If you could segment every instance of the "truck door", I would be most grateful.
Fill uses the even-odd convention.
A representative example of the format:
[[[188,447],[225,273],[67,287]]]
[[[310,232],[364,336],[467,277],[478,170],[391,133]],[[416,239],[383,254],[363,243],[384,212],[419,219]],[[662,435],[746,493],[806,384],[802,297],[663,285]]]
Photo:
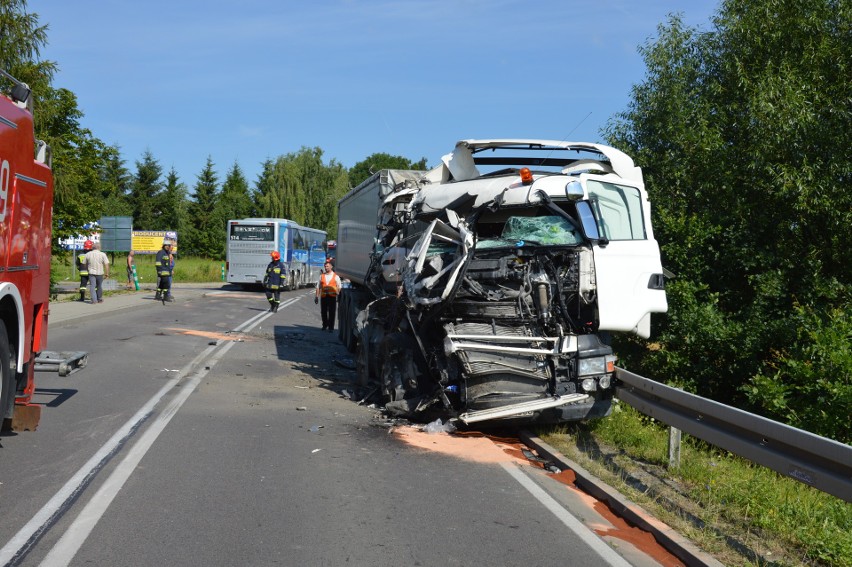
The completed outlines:
[[[650,335],[650,314],[667,311],[667,302],[662,283],[662,270],[659,247],[651,229],[649,203],[644,192],[638,188],[589,175],[584,178],[591,209],[597,223],[600,238],[593,246],[598,303],[599,325],[600,330],[633,332],[647,339]]]

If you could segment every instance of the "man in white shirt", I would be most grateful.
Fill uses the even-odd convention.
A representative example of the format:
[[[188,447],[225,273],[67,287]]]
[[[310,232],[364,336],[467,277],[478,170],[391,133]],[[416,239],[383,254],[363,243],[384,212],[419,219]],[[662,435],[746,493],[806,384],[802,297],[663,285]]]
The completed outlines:
[[[94,242],[92,250],[85,254],[85,262],[87,266],[89,275],[89,285],[92,304],[103,303],[103,294],[102,285],[104,277],[109,277],[109,260],[106,254],[100,251],[100,242]]]

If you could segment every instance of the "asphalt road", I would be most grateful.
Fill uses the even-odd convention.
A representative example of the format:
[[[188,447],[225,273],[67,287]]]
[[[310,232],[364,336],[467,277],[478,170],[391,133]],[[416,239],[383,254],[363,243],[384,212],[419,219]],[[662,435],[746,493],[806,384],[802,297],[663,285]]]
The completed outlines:
[[[163,306],[149,292],[107,298],[105,304],[58,304],[51,307],[50,349],[90,352],[87,368],[68,377],[38,373],[36,402],[44,407],[39,429],[0,436],[0,565],[394,565],[659,565],[621,538],[598,535],[611,529],[587,499],[523,460],[509,442],[426,434],[411,428],[392,427],[377,410],[355,402],[351,358],[334,335],[319,331],[319,314],[307,290],[284,293],[278,314],[267,313],[263,294],[206,286],[176,289],[177,302]],[[579,520],[567,510],[586,510]]]

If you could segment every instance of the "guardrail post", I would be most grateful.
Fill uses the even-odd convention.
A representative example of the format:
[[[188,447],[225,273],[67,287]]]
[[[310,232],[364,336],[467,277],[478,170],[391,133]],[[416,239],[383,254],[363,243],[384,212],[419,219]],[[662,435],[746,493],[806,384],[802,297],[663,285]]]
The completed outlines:
[[[681,441],[681,430],[674,427],[670,427],[669,434],[669,444],[668,448],[669,460],[669,469],[675,469],[680,467]]]

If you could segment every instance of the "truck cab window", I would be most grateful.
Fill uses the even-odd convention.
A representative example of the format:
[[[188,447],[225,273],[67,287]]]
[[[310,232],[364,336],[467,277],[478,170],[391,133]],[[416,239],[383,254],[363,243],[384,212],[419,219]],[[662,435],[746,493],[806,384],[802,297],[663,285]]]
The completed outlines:
[[[646,234],[640,193],[637,188],[589,179],[587,183],[590,200],[599,223],[600,236],[610,241],[617,240],[643,240],[647,238]]]

